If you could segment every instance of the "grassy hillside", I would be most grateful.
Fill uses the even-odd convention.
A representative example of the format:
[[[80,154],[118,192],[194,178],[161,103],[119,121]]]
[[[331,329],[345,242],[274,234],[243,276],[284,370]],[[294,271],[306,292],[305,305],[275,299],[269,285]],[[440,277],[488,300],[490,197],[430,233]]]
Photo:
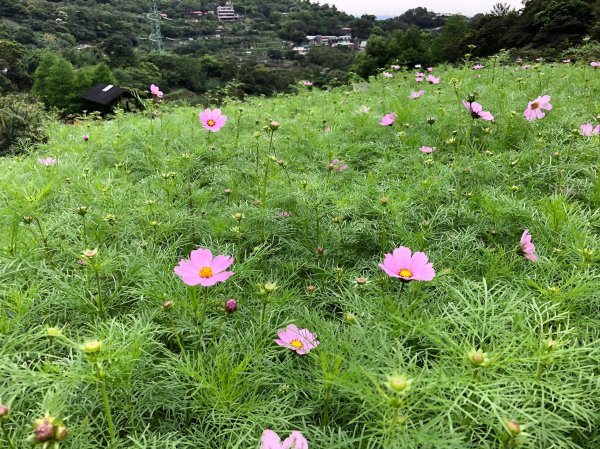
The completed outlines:
[[[298,429],[312,448],[600,448],[598,383],[599,319],[598,231],[600,224],[599,136],[584,137],[577,131],[583,123],[597,123],[600,72],[585,65],[492,68],[492,61],[484,70],[434,68],[441,84],[416,83],[414,73],[399,71],[345,88],[326,91],[303,89],[299,95],[228,103],[221,108],[229,119],[221,131],[211,134],[199,125],[198,108],[172,108],[157,102],[147,115],[118,114],[113,120],[53,126],[48,143],[23,156],[0,161],[1,210],[0,403],[10,408],[1,421],[0,447],[28,448],[32,421],[47,415],[62,419],[70,434],[56,445],[65,448],[257,448],[264,428],[285,436]],[[199,247],[234,258],[232,277],[211,287],[187,286],[173,269]],[[436,273],[432,281],[401,281],[378,268],[386,254],[401,246],[426,253]],[[292,323],[317,334],[320,344],[303,356],[275,343],[277,331]],[[540,95],[551,95],[552,108],[543,119],[527,122],[522,112]],[[473,93],[495,122],[473,119],[461,102]],[[529,261],[518,251],[523,230],[531,232],[538,262]],[[44,424],[54,432],[47,441],[63,439],[58,420]],[[398,114],[394,126],[381,126],[380,119],[389,112]],[[223,304],[235,298],[239,308],[230,314]],[[37,160],[50,157],[58,162],[47,167]],[[416,100],[407,97],[420,88],[426,92]],[[422,146],[436,147],[430,155],[419,151]]]

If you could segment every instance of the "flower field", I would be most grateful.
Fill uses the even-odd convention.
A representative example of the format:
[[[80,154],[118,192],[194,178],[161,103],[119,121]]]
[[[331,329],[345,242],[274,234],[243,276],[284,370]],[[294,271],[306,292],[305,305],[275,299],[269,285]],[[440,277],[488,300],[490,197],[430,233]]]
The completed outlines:
[[[376,78],[329,91],[302,81],[297,95],[195,107],[175,107],[161,100],[163,93],[155,84],[147,113],[117,115],[109,121],[88,118],[73,125],[54,125],[48,142],[23,156],[1,159],[0,300],[0,447],[189,449],[333,449],[600,448],[600,211],[600,70],[588,62],[502,65],[491,59],[474,67],[389,68]]]

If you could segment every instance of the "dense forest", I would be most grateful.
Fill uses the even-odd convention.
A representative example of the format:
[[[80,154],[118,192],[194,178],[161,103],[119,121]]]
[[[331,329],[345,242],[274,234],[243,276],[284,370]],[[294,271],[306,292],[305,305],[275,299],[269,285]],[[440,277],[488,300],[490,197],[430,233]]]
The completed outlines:
[[[500,2],[488,13],[469,18],[459,15],[445,16],[423,8],[412,9],[393,19],[379,20],[374,16],[353,17],[330,5],[319,5],[306,0],[239,0],[233,4],[241,20],[229,23],[219,22],[215,11],[224,1],[190,0],[160,0],[153,11],[149,1],[129,0],[0,0],[0,93],[33,92],[47,105],[68,113],[80,113],[84,106],[79,99],[81,92],[99,82],[114,83],[147,93],[149,83],[158,83],[166,93],[165,98],[199,101],[199,95],[267,95],[288,90],[300,80],[309,79],[318,86],[345,84],[352,72],[366,78],[389,64],[411,65],[461,61],[468,52],[473,59],[490,56],[504,49],[515,49],[525,57],[561,58],[565,51],[587,41],[600,39],[600,3],[596,0],[528,0],[519,12]],[[339,35],[347,32],[352,29],[353,48],[313,45],[305,55],[292,50],[294,46],[307,45],[307,35]],[[149,38],[159,25],[162,39]],[[358,51],[361,42],[366,42],[365,51]]]

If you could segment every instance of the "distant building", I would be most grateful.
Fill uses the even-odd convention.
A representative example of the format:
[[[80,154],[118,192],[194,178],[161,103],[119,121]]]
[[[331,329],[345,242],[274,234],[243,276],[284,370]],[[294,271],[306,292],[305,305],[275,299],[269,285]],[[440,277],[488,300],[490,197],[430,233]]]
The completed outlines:
[[[80,98],[86,102],[87,110],[94,110],[106,113],[111,112],[113,108],[120,107],[125,110],[129,111],[137,109],[141,106],[133,94],[129,91],[123,88],[109,84],[101,83],[83,92]]]
[[[293,47],[293,51],[294,51],[301,55],[305,55],[308,54],[309,50],[308,46],[296,46],[298,47]]]
[[[217,6],[217,12],[218,20],[224,22],[235,22],[240,20],[240,15],[236,13],[232,2],[228,1],[224,6]]]

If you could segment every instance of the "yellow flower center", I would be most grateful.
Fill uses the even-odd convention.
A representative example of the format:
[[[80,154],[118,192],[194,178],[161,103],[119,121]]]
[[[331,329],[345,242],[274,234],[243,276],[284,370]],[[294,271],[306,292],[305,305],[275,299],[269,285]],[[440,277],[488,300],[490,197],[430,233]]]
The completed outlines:
[[[294,340],[291,340],[290,345],[298,349],[301,349],[303,346],[302,342],[296,339],[292,339]]]
[[[412,277],[413,275],[412,271],[408,269],[401,269],[399,273],[400,276],[403,277]]]
[[[213,276],[213,271],[211,267],[203,267],[199,272],[199,276],[202,278],[209,278]]]
[[[208,120],[207,124],[212,127],[213,126],[215,126],[216,122],[214,120],[210,119],[211,120]]]
[[[539,104],[538,102],[534,102],[533,104],[532,102],[531,109],[535,109],[539,108]]]

